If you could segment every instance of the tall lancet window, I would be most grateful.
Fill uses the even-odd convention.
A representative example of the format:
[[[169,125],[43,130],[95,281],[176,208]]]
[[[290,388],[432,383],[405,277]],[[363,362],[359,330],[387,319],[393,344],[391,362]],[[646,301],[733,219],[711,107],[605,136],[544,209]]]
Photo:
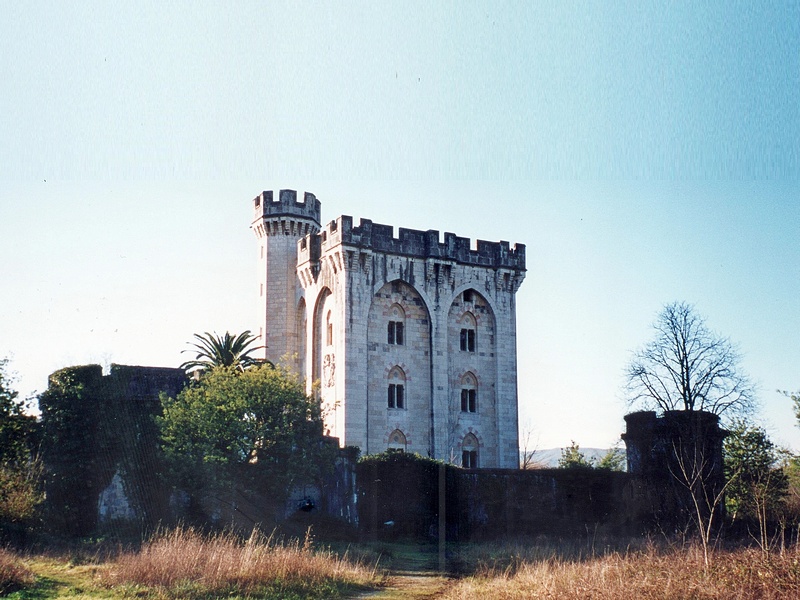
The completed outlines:
[[[391,371],[388,378],[387,405],[388,409],[403,409],[406,407],[405,386],[406,379],[403,370],[399,367],[394,367]]]
[[[462,316],[461,323],[462,327],[460,333],[460,350],[468,352],[476,352],[476,334],[477,326],[475,317],[470,313],[466,313]]]
[[[389,319],[387,329],[387,342],[391,345],[405,345],[405,313],[401,306],[394,304],[389,311]]]
[[[461,411],[467,413],[477,413],[477,381],[475,377],[472,373],[467,373],[462,377],[461,384]]]
[[[471,432],[464,437],[462,444],[462,468],[478,468],[478,446],[479,446],[477,438]]]

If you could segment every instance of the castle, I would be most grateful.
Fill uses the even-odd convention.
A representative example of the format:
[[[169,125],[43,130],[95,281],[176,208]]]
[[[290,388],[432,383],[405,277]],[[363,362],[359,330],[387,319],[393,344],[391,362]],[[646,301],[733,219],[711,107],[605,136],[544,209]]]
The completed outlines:
[[[338,438],[342,446],[356,446],[366,455],[393,448],[443,460],[468,468],[484,467],[517,468],[519,464],[515,295],[525,276],[525,246],[481,241],[472,250],[469,239],[446,233],[442,242],[438,231],[402,229],[394,237],[393,227],[362,219],[357,227],[350,216],[342,216],[321,227],[321,202],[309,192],[299,200],[294,190],[281,190],[276,196],[269,190],[254,198],[252,227],[258,240],[259,336],[265,348],[265,358],[273,362],[288,361],[305,380],[309,393],[317,381],[325,418],[326,434]]]

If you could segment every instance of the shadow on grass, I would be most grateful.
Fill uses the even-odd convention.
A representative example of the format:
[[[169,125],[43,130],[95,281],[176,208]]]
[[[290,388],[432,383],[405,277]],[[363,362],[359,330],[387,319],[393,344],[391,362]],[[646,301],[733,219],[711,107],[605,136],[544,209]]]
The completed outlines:
[[[55,597],[56,590],[61,587],[62,583],[54,579],[47,577],[38,577],[32,586],[17,590],[2,596],[14,600],[44,600]]]

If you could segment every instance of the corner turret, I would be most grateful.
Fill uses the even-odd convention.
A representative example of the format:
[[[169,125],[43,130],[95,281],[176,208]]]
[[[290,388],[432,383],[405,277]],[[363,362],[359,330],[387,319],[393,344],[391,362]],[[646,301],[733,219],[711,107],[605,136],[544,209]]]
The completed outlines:
[[[320,229],[321,204],[314,194],[307,192],[299,202],[295,190],[280,190],[276,197],[272,191],[264,191],[253,199],[254,216],[251,226],[258,240],[259,323],[258,336],[264,349],[263,357],[275,363],[286,356],[296,354],[300,340],[297,303],[300,297],[300,289],[296,273],[297,261],[297,241],[306,236],[317,233]]]
[[[271,190],[263,192],[253,200],[254,218],[252,226],[258,236],[259,234],[258,226],[266,221],[283,221],[287,223],[298,220],[305,222],[315,232],[319,230],[321,221],[321,204],[314,194],[305,191],[302,202],[297,200],[297,191],[285,189],[278,192],[277,199]],[[270,228],[268,227],[259,233],[270,235]]]

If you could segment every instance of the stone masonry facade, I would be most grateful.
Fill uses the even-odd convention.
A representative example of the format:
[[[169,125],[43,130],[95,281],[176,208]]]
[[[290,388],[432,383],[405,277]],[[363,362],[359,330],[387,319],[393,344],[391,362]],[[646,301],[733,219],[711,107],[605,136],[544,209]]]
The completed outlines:
[[[525,276],[525,246],[478,240],[473,249],[469,239],[433,230],[422,231],[400,228],[395,238],[393,227],[362,219],[356,227],[351,216],[341,216],[322,227],[320,200],[308,192],[299,200],[294,190],[282,190],[277,194],[267,190],[255,198],[252,227],[258,240],[259,334],[265,347],[265,358],[274,362],[287,362],[303,376],[309,390],[320,394],[325,416],[326,434],[339,438],[341,446],[356,446],[366,455],[392,448],[443,460],[468,468],[518,468],[517,354],[516,349],[516,293]]]

